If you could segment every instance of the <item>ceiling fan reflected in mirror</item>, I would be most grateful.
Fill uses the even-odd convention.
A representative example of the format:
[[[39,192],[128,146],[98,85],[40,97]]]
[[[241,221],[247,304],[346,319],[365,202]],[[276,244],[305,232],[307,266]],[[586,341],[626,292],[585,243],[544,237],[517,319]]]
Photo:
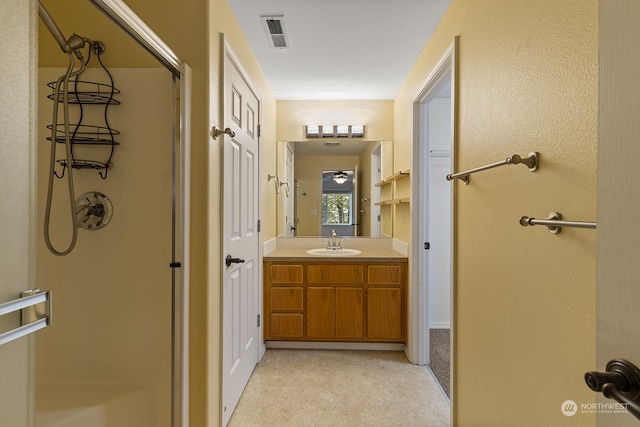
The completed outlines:
[[[340,184],[344,184],[348,179],[348,174],[342,171],[338,171],[333,174],[333,179],[336,183]]]

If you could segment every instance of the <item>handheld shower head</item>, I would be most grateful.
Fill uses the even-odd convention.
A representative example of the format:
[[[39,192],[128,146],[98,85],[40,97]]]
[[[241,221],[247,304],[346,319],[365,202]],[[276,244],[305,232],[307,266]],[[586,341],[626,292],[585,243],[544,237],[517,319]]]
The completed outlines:
[[[38,9],[39,16],[54,38],[61,48],[66,53],[74,53],[79,60],[83,60],[83,56],[80,50],[85,44],[85,39],[75,34],[74,34],[67,40],[51,16],[41,3],[38,2],[39,11]]]

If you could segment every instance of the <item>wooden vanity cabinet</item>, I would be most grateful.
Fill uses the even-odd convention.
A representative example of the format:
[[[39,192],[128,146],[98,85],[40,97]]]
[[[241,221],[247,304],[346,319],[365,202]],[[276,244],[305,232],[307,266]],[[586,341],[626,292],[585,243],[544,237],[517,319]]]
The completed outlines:
[[[389,262],[351,262],[339,263],[312,261],[295,262],[279,261],[264,261],[265,293],[264,304],[265,322],[264,335],[266,340],[393,342],[404,342],[406,337],[406,261],[395,261]]]

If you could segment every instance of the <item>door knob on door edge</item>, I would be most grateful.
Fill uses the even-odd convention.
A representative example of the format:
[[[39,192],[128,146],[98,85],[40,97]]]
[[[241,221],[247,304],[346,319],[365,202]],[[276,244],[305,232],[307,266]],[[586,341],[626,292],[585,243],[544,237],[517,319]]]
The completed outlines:
[[[613,399],[625,406],[629,413],[640,419],[640,369],[630,362],[623,359],[613,359],[607,363],[606,372],[589,371],[585,375],[585,380],[587,384],[593,391],[602,392],[605,397]]]

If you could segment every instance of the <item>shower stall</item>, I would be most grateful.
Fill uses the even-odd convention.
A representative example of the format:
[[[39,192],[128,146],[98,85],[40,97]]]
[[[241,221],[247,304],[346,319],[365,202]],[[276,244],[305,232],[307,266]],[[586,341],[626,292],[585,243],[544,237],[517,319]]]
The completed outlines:
[[[188,69],[120,0],[91,0],[108,16],[137,41],[126,49],[141,55],[151,54],[161,62],[154,68],[109,67],[109,54],[123,47],[111,45],[109,39],[101,40],[101,60],[107,68],[87,66],[81,75],[82,80],[117,88],[117,102],[107,110],[89,105],[69,105],[63,123],[51,122],[51,109],[62,99],[54,89],[68,69],[56,67],[38,68],[37,223],[45,224],[45,234],[38,230],[37,284],[40,289],[50,289],[54,295],[55,319],[51,327],[38,334],[36,340],[35,427],[103,425],[107,427],[174,427],[186,425],[187,386],[188,244],[186,240],[188,225]],[[96,203],[112,209],[108,223],[79,229],[69,226],[69,202],[82,194],[105,196]],[[85,123],[97,123],[112,141],[102,147],[80,145],[78,135]],[[97,166],[83,163],[76,167],[81,149],[106,159]],[[69,145],[74,152],[73,160],[67,155],[52,160],[50,146],[54,144]],[[91,204],[80,197],[70,210],[82,216]],[[80,98],[78,84],[62,87],[73,97]],[[66,8],[49,2],[53,17],[61,16],[54,11]],[[46,250],[69,245],[70,239],[74,240],[68,251]],[[55,169],[52,187],[47,183]],[[61,130],[69,126],[70,137]]]

